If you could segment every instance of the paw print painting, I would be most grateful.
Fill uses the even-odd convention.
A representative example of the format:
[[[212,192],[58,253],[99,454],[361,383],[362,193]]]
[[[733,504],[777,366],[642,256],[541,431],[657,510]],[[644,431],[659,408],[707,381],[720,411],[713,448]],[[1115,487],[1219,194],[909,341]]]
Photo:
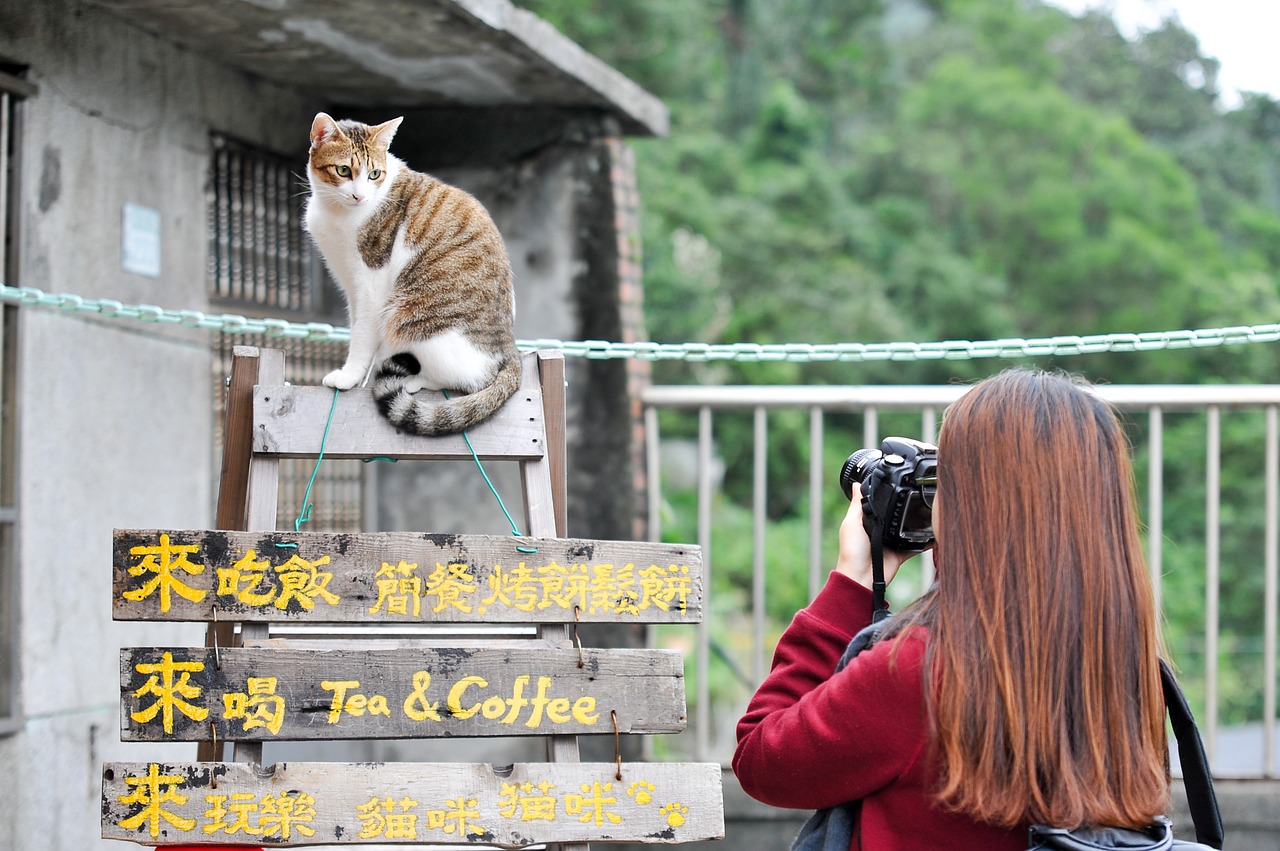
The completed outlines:
[[[674,802],[663,805],[659,810],[659,813],[665,816],[668,825],[674,828],[682,826],[686,821],[685,817],[689,812],[688,807],[678,802]]]
[[[627,794],[633,798],[637,805],[646,805],[652,803],[652,793],[656,788],[653,784],[647,781],[638,781],[632,783],[627,790]]]

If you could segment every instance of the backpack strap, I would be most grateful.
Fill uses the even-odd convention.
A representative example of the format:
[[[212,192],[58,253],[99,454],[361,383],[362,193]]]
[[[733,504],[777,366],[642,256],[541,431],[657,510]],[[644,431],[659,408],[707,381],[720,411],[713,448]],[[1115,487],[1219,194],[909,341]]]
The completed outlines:
[[[853,658],[868,648],[878,640],[882,632],[889,627],[883,620],[870,624],[862,629],[851,639],[835,669],[838,672],[843,670]]]
[[[1173,732],[1179,748],[1179,760],[1191,815],[1196,831],[1197,841],[1218,849],[1223,848],[1224,832],[1205,749],[1191,710],[1171,668],[1165,660],[1160,659],[1160,672],[1165,701]]]

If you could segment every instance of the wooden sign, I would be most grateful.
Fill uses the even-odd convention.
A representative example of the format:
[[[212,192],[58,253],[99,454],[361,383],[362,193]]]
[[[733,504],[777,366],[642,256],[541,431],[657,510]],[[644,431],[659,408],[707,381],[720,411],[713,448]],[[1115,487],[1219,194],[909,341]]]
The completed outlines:
[[[682,663],[679,651],[561,647],[529,648],[425,648],[320,650],[273,646],[260,648],[138,648],[121,650],[121,736],[126,741],[286,740],[602,734],[679,732],[687,724]]]
[[[103,767],[102,837],[150,845],[183,844],[282,846],[325,844],[489,844],[518,848],[540,843],[603,841],[643,843],[684,843],[724,837],[724,823],[719,764],[623,763],[620,769],[612,763],[527,763],[499,768],[484,764],[374,764],[286,763],[264,770],[237,763],[108,763]]]
[[[702,618],[704,594],[701,549],[691,545],[527,537],[402,533],[331,534],[161,530],[116,530],[114,537],[114,619],[210,621],[216,616],[229,621],[291,621],[389,623],[555,623],[574,622],[698,623]]]

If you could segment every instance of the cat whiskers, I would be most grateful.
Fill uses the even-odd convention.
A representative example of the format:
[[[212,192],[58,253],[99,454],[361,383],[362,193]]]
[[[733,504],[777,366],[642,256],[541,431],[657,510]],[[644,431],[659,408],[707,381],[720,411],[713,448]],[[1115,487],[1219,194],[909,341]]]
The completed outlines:
[[[312,187],[309,178],[304,174],[296,172],[291,172],[290,175],[298,186],[302,187],[301,191],[295,192],[289,195],[290,198],[309,196],[312,191]]]

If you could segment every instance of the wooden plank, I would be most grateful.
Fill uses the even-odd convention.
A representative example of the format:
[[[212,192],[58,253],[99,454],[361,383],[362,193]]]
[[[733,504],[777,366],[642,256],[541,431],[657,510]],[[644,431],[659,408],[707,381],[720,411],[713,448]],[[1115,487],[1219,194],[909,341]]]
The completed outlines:
[[[542,843],[599,841],[674,844],[724,838],[724,823],[720,765],[711,763],[628,763],[621,766],[621,780],[613,763],[524,763],[497,768],[486,764],[285,763],[263,770],[237,763],[142,763],[104,764],[101,809],[102,837],[150,845],[242,845],[284,847],[320,844],[383,845],[413,844],[472,845],[480,843],[516,848]]]
[[[549,468],[555,513],[555,537],[567,537],[567,490],[565,361],[561,352],[540,350],[538,354],[538,364],[543,397],[544,418],[547,437]]]
[[[222,460],[216,519],[216,528],[236,531],[244,528],[250,460],[252,452],[252,419],[253,389],[258,382],[259,364],[263,357],[278,356],[279,352],[237,345],[233,350],[232,370],[229,379],[224,420]]]
[[[338,393],[324,386],[258,386],[254,401],[254,452],[279,457],[316,457],[323,442],[325,458],[357,458],[386,457],[420,460],[471,459],[472,447],[481,459],[525,460],[542,458],[546,452],[546,434],[535,353],[522,355],[524,372],[520,390],[491,418],[467,432],[471,448],[461,434],[429,438],[398,431],[382,417],[368,389],[355,389]],[[443,398],[441,393],[420,391],[426,397]],[[327,438],[324,431],[333,411]]]
[[[255,648],[128,648],[121,650],[121,736],[126,741],[201,741],[213,738],[228,741],[613,734],[615,713],[618,733],[671,733],[683,730],[686,720],[682,659],[678,651],[558,647],[532,642],[516,647],[321,650],[305,649],[276,640]]]
[[[556,623],[567,622],[697,623],[702,619],[704,594],[700,548],[683,544],[501,536],[407,533],[236,532],[213,530],[115,530],[113,542],[113,617],[118,620],[212,621],[215,607],[219,621],[359,623]]]
[[[462,435],[426,437],[398,431],[381,416],[368,389],[355,389],[339,393],[335,406],[333,390],[317,386],[259,386],[255,392],[254,452],[277,457],[316,457],[323,443],[326,459],[391,457],[406,460],[434,460],[469,459],[473,456]],[[546,450],[541,421],[540,391],[519,391],[496,416],[466,432],[478,456],[483,460],[518,460],[540,458]],[[327,439],[323,432],[332,406],[334,412]],[[440,396],[427,390],[419,393]]]

